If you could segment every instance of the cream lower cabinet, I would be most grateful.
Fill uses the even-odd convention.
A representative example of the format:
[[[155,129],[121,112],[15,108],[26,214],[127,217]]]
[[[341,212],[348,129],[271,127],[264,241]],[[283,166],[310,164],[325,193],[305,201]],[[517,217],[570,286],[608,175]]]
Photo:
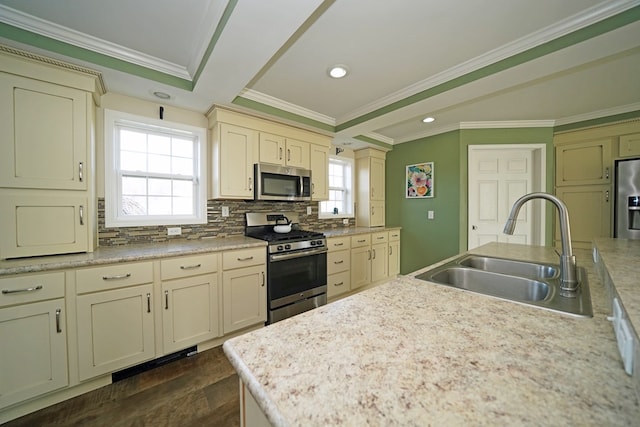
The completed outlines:
[[[153,290],[153,269],[152,262],[126,263],[101,267],[76,270],[76,309],[77,321],[79,377],[81,381],[97,376],[114,372],[155,358]]]
[[[371,248],[371,234],[361,234],[363,235],[351,236],[351,289],[353,290],[371,283],[371,261],[372,257]]]
[[[350,281],[351,263],[350,237],[336,237],[327,239],[328,252],[327,255],[327,298],[332,299],[338,296],[346,293],[351,290],[351,279]]]
[[[223,253],[223,330],[225,334],[251,326],[266,322],[267,318],[266,265],[266,247],[236,250]]]
[[[400,230],[393,230],[389,232],[388,255],[388,273],[389,277],[396,277],[400,272]]]
[[[165,259],[160,262],[162,279],[161,290],[162,299],[161,303],[163,336],[163,353],[168,354],[185,348],[220,336],[219,288],[217,271],[219,254],[211,254]]]
[[[65,281],[63,272],[18,276],[0,279],[0,361],[0,409],[11,405],[67,386],[69,382],[68,370],[65,301]]]
[[[371,282],[374,283],[386,279],[388,276],[388,267],[389,263],[388,254],[388,232],[382,232],[372,233],[371,238]]]

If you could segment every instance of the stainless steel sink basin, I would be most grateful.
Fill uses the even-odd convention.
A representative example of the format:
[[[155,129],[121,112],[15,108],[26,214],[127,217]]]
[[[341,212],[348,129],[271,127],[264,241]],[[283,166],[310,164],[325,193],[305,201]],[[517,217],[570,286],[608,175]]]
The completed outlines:
[[[571,297],[566,296],[560,289],[559,266],[467,254],[440,266],[415,276],[418,279],[449,286],[549,310],[580,317],[593,317],[586,271],[582,268],[577,269],[580,286],[578,292]]]
[[[499,258],[475,255],[469,255],[460,259],[459,264],[468,267],[492,272],[530,278],[550,278],[557,277],[559,273],[559,269],[557,266]]]
[[[460,288],[475,292],[517,301],[538,301],[543,300],[549,296],[550,288],[548,284],[532,279],[521,277],[517,277],[486,271],[460,267],[450,267],[432,274],[427,280],[448,284]],[[422,275],[417,277],[422,280]]]

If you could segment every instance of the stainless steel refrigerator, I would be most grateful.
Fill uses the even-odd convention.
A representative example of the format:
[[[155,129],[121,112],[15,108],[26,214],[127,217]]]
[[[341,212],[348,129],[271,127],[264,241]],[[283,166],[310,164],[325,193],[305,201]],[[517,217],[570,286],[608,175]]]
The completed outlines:
[[[616,160],[615,203],[615,209],[614,237],[630,239],[640,239],[640,159]]]

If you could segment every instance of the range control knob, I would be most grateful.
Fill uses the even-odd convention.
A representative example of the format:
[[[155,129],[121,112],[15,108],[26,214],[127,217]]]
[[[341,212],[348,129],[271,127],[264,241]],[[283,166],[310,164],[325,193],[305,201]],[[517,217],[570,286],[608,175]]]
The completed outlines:
[[[318,240],[317,242],[316,240],[316,245],[321,246],[323,245],[323,241],[322,240]]]
[[[313,241],[313,239],[310,243],[311,246],[315,246],[316,245],[316,241]]]
[[[282,245],[278,245],[276,249],[279,251],[282,251],[283,250],[283,246]]]
[[[285,249],[287,250],[291,249],[291,245],[289,244],[285,244]]]

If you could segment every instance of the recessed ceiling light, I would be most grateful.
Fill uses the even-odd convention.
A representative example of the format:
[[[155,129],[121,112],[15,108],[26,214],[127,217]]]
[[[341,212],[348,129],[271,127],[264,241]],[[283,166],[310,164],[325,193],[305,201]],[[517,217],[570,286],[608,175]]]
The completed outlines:
[[[348,67],[344,65],[335,65],[328,70],[328,74],[333,78],[337,79],[345,77],[348,73],[349,71]]]
[[[425,123],[430,123],[435,121],[435,118],[431,117],[425,117],[422,121]]]
[[[172,98],[171,97],[171,95],[164,92],[159,91],[155,91],[154,90],[153,95],[159,98],[164,100]]]

